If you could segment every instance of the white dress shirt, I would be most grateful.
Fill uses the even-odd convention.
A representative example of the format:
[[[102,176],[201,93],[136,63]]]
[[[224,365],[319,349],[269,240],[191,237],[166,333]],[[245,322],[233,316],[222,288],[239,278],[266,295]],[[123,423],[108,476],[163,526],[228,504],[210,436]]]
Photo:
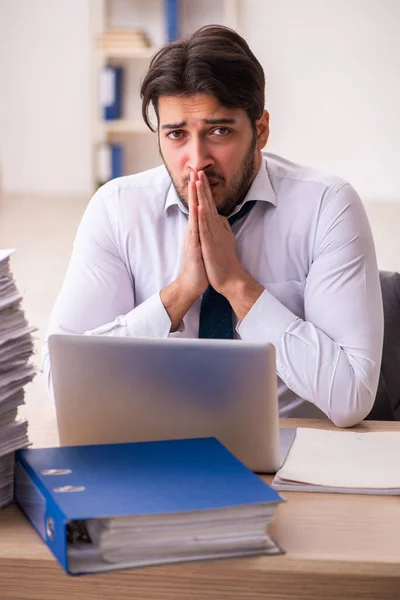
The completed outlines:
[[[248,341],[267,341],[274,344],[276,351],[280,416],[328,417],[338,426],[350,426],[362,420],[369,412],[374,402],[380,370],[383,333],[383,312],[378,270],[371,231],[361,200],[353,188],[343,180],[292,163],[275,155],[264,153],[262,164],[244,201],[257,200],[256,204],[247,217],[234,224],[238,257],[245,268],[265,289],[242,322],[234,321],[235,337]],[[179,200],[166,169],[162,166],[146,172],[113,180],[97,191],[88,206],[79,227],[66,277],[51,318],[48,334],[55,333],[143,337],[198,337],[200,297],[187,313],[178,332],[170,333],[170,319],[160,299],[160,290],[176,279],[181,269],[188,213]],[[51,388],[51,377],[48,350],[46,342],[43,349],[44,368]]]

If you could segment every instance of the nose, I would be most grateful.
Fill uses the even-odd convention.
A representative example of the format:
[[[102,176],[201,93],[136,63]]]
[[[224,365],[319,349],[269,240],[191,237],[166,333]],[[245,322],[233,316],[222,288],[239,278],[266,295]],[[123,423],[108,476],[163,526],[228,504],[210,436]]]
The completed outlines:
[[[189,150],[188,163],[189,169],[192,171],[197,171],[209,169],[214,166],[214,162],[208,151],[207,145],[202,139],[196,138],[192,138]]]

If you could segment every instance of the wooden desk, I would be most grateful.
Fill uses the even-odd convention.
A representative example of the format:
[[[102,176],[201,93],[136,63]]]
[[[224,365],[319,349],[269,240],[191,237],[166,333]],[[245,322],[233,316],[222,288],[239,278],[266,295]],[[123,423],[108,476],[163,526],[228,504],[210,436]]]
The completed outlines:
[[[15,505],[0,511],[0,600],[61,600],[65,599],[106,600],[137,600],[222,599],[327,600],[352,600],[359,599],[394,600],[400,597],[400,498],[326,494],[286,493],[287,502],[279,507],[272,528],[272,534],[287,552],[283,556],[228,559],[134,569],[77,577],[67,576],[45,545]],[[47,411],[44,419],[37,419],[38,411],[32,411],[32,427],[31,438],[35,445],[46,445],[55,439],[53,417],[47,404],[40,409]],[[380,423],[364,422],[358,430],[400,430],[400,423]],[[330,426],[322,421],[282,419],[282,426]],[[49,429],[42,432],[38,423],[44,422]]]

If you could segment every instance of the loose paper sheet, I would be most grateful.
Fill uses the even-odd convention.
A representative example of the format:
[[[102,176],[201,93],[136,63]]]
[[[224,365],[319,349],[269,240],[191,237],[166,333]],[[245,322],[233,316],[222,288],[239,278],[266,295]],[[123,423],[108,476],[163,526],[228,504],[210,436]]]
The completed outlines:
[[[400,470],[399,466],[400,448],[400,432],[370,432],[360,433],[349,431],[311,429],[307,428],[298,428],[295,439],[283,466],[278,473],[280,480],[290,481],[322,486],[358,488],[400,488]]]

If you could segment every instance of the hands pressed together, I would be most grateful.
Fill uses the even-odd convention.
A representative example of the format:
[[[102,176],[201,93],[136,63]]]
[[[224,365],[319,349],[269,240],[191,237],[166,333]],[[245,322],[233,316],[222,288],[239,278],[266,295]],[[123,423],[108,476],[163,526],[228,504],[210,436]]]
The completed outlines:
[[[161,299],[171,319],[171,332],[176,329],[189,308],[205,291],[209,285],[227,298],[238,317],[241,321],[265,288],[252,278],[239,261],[236,250],[235,238],[227,218],[219,215],[212,196],[212,192],[207,177],[203,171],[196,173],[192,173],[188,186],[188,204],[189,212],[188,225],[185,237],[183,263],[181,272],[177,280],[161,291]]]
[[[239,261],[236,251],[235,238],[227,218],[219,215],[213,199],[211,189],[207,177],[202,170],[197,174],[192,173],[188,186],[188,199],[189,213],[188,226],[185,239],[184,258],[180,281],[182,286],[196,298],[204,293],[209,284],[217,291],[227,297],[237,282],[249,276]]]

